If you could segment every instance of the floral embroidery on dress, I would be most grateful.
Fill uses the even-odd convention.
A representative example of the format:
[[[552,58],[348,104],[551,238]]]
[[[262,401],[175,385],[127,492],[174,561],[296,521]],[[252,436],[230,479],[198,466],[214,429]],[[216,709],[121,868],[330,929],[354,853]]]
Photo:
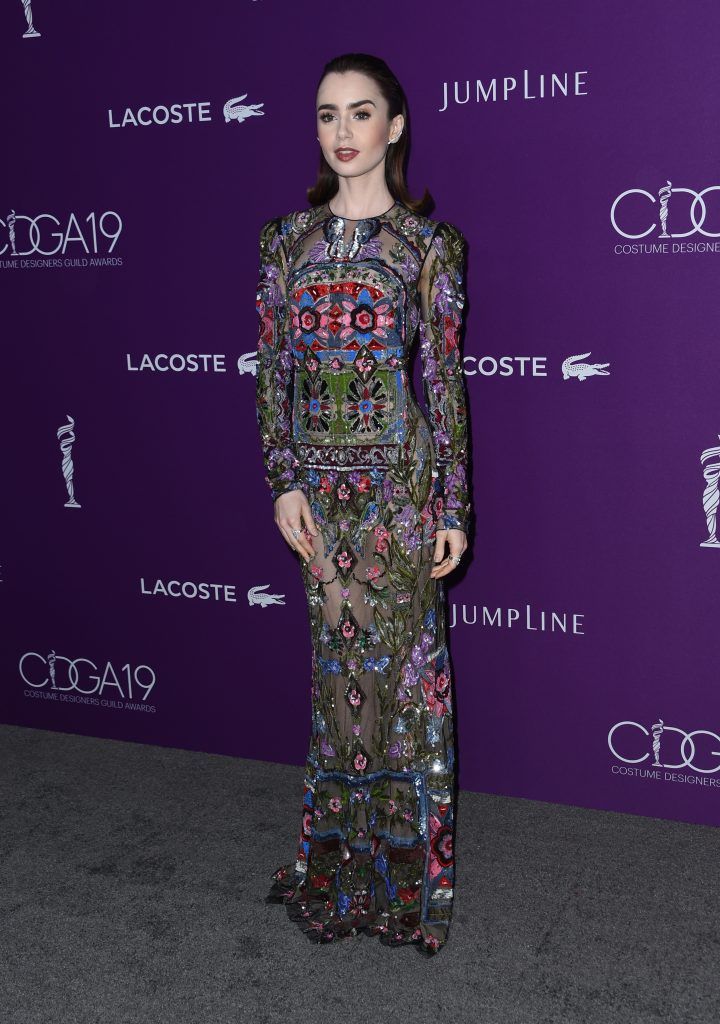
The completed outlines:
[[[397,201],[385,215],[347,224],[325,205],[266,221],[260,234],[256,408],[267,480],[272,498],[302,488],[320,532],[310,564],[300,559],[310,618],[312,644],[311,725],[295,859],[273,871],[267,901],[284,903],[290,916],[314,942],[326,942],[366,932],[391,945],[413,944],[426,953],[436,953],[446,941],[453,907],[455,774],[452,670],[447,646],[443,581],[430,578],[438,528],[468,529],[472,514],[468,491],[467,402],[461,358],[466,242],[457,227],[420,216]],[[417,403],[410,383],[409,361],[416,337],[419,343],[427,416]]]

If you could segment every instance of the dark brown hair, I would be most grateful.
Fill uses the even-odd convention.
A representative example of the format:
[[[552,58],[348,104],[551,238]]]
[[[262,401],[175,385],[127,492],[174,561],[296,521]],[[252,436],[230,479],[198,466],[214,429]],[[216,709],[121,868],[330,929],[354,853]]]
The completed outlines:
[[[385,159],[385,175],[387,187],[394,199],[402,202],[413,212],[424,215],[435,205],[432,197],[426,187],[422,198],[416,200],[410,196],[405,176],[405,171],[409,150],[409,115],[406,98],[399,81],[382,59],[366,53],[347,53],[335,57],[325,65],[318,83],[318,90],[325,76],[332,72],[340,73],[355,71],[366,75],[374,81],[388,103],[388,120],[399,114],[404,116],[404,128],[397,141],[389,145]],[[317,179],[314,185],[307,190],[307,197],[311,206],[318,206],[330,200],[336,195],[339,185],[337,173],[330,167],[321,149]]]

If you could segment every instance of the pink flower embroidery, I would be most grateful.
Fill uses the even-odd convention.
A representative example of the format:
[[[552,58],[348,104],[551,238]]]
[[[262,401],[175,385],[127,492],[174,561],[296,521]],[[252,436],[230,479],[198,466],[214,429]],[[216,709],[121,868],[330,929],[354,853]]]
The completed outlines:
[[[451,828],[443,824],[437,816],[430,814],[429,818],[430,828],[430,841],[428,865],[429,876],[434,879],[443,869],[453,864],[453,837]]]
[[[379,553],[386,551],[388,546],[387,539],[389,537],[389,533],[385,527],[381,524],[380,524],[375,527],[373,532],[378,539],[376,540],[375,551]]]

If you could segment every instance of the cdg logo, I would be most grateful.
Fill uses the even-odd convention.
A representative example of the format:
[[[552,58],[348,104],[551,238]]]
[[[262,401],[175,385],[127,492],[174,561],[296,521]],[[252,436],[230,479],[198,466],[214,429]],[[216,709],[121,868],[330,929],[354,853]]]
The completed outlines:
[[[132,700],[137,698],[135,690],[142,694],[141,700],[146,701],[156,682],[156,674],[150,666],[142,664],[132,667],[128,662],[117,669],[109,660],[102,669],[89,658],[81,657],[70,659],[51,651],[47,656],[37,652],[25,652],[21,657],[18,665],[20,677],[26,685],[34,689],[47,688],[56,691],[73,691],[86,696],[103,693],[106,688],[111,688],[116,695]]]
[[[16,214],[14,210],[4,219],[0,218],[0,225],[6,232],[8,240],[0,246],[0,256],[23,257],[37,253],[42,256],[54,256],[60,252],[64,255],[71,244],[78,246],[87,254],[100,252],[99,242],[109,241],[110,245],[103,245],[103,251],[111,253],[119,238],[123,227],[122,219],[117,212],[109,210],[99,215],[92,211],[85,219],[86,227],[81,227],[75,214],[70,213],[64,226],[54,215],[47,213],[32,217],[22,214]]]
[[[646,229],[637,233],[633,233],[623,230],[617,222],[616,215],[619,206],[626,197],[636,195],[645,197],[653,204],[660,202],[659,218],[663,229],[662,237],[680,238],[687,237],[697,232],[711,238],[720,237],[720,231],[716,232],[707,231],[702,226],[706,221],[707,207],[703,196],[715,191],[720,191],[720,186],[711,186],[698,192],[686,187],[665,187],[660,190],[660,199],[647,190],[638,188],[628,189],[615,199],[611,208],[611,223],[616,232],[625,238],[638,239],[645,237],[655,230],[658,225],[656,220]],[[688,213],[693,226],[686,231],[665,232],[665,223],[671,196],[677,193],[686,193],[693,197]]]
[[[708,752],[711,757],[720,758],[720,736],[708,730],[698,729],[688,733],[678,727],[666,726],[661,719],[652,726],[652,752],[655,758],[650,766],[674,769],[686,767],[703,774],[711,774],[720,770],[720,761],[713,767],[701,767],[694,762],[696,754],[696,745],[693,738],[701,735],[710,737],[717,745]],[[628,754],[641,750],[646,744],[643,737],[650,737],[650,731],[642,724],[630,721],[623,721],[613,725],[608,734],[608,744],[611,751],[618,760],[628,764],[638,764],[649,758],[651,753],[648,749],[640,756],[635,757],[625,756],[616,749],[616,744]],[[668,732],[677,734],[683,738],[679,744],[679,753],[682,760],[676,763],[659,760],[661,741],[663,734]],[[642,737],[636,736],[638,731]]]

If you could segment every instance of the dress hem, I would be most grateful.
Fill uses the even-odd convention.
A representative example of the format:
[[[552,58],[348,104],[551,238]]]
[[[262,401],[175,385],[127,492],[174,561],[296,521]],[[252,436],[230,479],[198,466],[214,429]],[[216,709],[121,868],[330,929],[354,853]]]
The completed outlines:
[[[368,937],[378,937],[382,944],[389,947],[412,946],[423,956],[435,956],[447,944],[447,939],[441,940],[423,931],[421,924],[409,926],[403,924],[389,914],[370,913],[365,921],[355,915],[344,920],[335,914],[332,921],[323,921],[320,915],[326,908],[326,900],[314,899],[306,894],[305,876],[299,874],[286,867],[282,867],[272,874],[272,885],[264,900],[265,904],[284,904],[290,920],[297,925],[309,941],[318,944],[359,937],[364,934]]]

